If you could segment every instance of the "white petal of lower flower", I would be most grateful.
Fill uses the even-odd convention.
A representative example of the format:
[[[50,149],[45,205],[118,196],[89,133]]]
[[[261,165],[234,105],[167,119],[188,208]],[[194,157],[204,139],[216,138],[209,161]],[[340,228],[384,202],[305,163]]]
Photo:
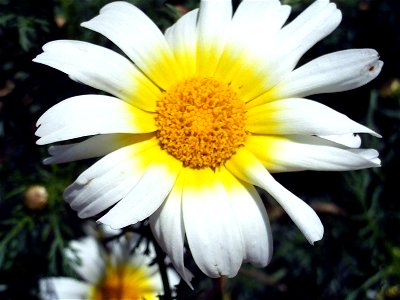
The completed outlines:
[[[82,23],[82,26],[100,33],[105,36],[117,45],[148,77],[160,87],[164,89],[170,86],[170,78],[178,79],[179,77],[175,60],[162,33],[158,28],[144,13],[134,6],[126,2],[118,1],[107,4],[100,10],[100,14],[89,21]]]
[[[258,160],[248,151],[242,146],[237,152],[226,164],[227,169],[240,179],[262,188],[268,192],[282,207],[288,214],[293,221],[311,244],[321,239],[323,235],[324,229],[322,224],[319,218],[313,209],[302,200],[289,191],[276,181]]]
[[[153,114],[143,111],[116,98],[100,95],[84,95],[70,98],[63,101],[57,104],[44,113],[37,122],[38,129],[35,134],[41,138],[36,143],[40,145],[91,135],[114,133],[146,133],[155,131],[157,128],[155,124]]]
[[[195,169],[185,169],[185,184],[183,190],[182,207],[185,230],[189,246],[194,259],[199,268],[208,276],[213,278],[223,276],[233,277],[237,274],[244,256],[244,247],[239,226],[233,212],[232,206],[223,187],[212,170],[207,168],[195,170]]]
[[[117,266],[129,263],[134,266],[148,266],[148,272],[151,276],[158,275],[160,278],[158,271],[158,265],[154,264],[154,260],[157,254],[152,243],[150,243],[140,235],[132,234],[134,235],[124,235],[120,236],[120,238],[110,241],[107,246],[111,249],[111,263]]]
[[[62,163],[103,156],[108,154],[120,148],[149,139],[152,134],[106,134],[102,135],[98,135],[87,139],[83,142],[65,145],[57,145],[49,147],[49,154],[52,156],[42,161],[46,164]]]
[[[38,56],[32,61],[45,64],[68,74],[74,80],[107,92],[129,103],[145,110],[154,111],[157,99],[160,97],[160,90],[146,77],[127,59],[121,55],[109,49],[85,42],[68,40],[59,40],[48,43],[43,46],[43,53]]]
[[[158,207],[162,204],[174,185],[177,176],[182,166],[181,162],[171,157],[163,151],[157,149],[153,151],[147,151],[147,155],[154,160],[148,165],[144,174],[130,192],[107,213],[102,217],[98,221],[114,228],[121,228],[141,221],[153,214]]]
[[[298,68],[292,72],[277,85],[262,97],[269,101],[280,98],[302,97],[314,94],[340,92],[356,88],[366,84],[375,78],[381,71],[383,64],[379,59],[378,53],[372,49],[352,49],[332,53],[320,57]]]
[[[339,171],[354,170],[380,166],[377,160],[378,154],[374,149],[343,149],[328,141],[312,136],[249,136],[246,143],[246,148],[256,156],[270,172],[285,172],[305,170],[328,171]]]
[[[166,30],[165,35],[171,49],[172,49],[181,72],[184,74],[185,78],[189,78],[194,76],[197,67],[196,62],[197,39],[198,37],[197,26],[198,12],[198,8],[187,13],[178,20],[174,25],[170,27]]]
[[[63,300],[68,299],[81,300],[87,300],[90,293],[91,286],[89,284],[79,281],[75,279],[64,277],[50,277],[52,278],[41,279],[39,282],[39,287],[40,295],[43,300]]]
[[[154,139],[122,148],[106,156],[97,162],[80,175],[75,182],[70,185],[64,192],[64,199],[69,203],[71,207],[79,212],[78,215],[82,218],[90,217],[99,213],[113,205],[127,195],[128,193],[145,173],[146,168],[150,161],[147,151],[157,145]]]
[[[96,284],[101,278],[101,275],[104,273],[105,265],[98,247],[97,242],[94,237],[90,236],[77,240],[73,240],[65,251],[65,255],[73,262],[74,262],[72,266],[79,276],[87,282],[92,284]]]
[[[154,235],[158,242],[166,253],[170,257],[175,268],[180,274],[187,284],[192,287],[190,283],[193,276],[184,266],[184,250],[185,232],[182,215],[182,193],[184,181],[184,177],[181,173],[178,177],[172,190],[163,204],[155,213],[150,216],[150,224]]]
[[[252,185],[240,181],[228,171],[222,167],[216,174],[224,186],[230,200],[241,231],[245,249],[245,255],[244,260],[258,267],[265,267],[271,259],[272,255],[272,235],[270,226],[268,216],[262,201],[257,191]]]
[[[352,133],[367,133],[379,137],[381,136],[372,130],[352,120],[345,115],[338,112],[324,105],[314,101],[300,98],[292,98],[290,99],[278,100],[254,107],[249,109],[247,113],[248,123],[247,128],[250,132],[260,134],[292,134],[315,135],[336,135]]]
[[[201,1],[198,19],[198,41],[197,64],[197,74],[205,77],[213,75],[216,69],[220,57],[224,48],[227,34],[232,16],[232,5],[231,0],[221,0],[219,1]]]

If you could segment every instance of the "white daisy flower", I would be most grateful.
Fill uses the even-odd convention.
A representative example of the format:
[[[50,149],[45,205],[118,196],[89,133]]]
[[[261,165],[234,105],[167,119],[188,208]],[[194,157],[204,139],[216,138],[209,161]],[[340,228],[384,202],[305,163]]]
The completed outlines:
[[[341,12],[327,0],[316,1],[290,23],[286,24],[291,9],[277,0],[242,1],[233,15],[231,0],[216,1],[201,1],[199,8],[185,14],[163,34],[151,20],[136,7],[125,2],[113,2],[102,8],[100,14],[81,26],[100,33],[115,43],[128,58],[107,49],[85,42],[65,40],[50,42],[43,47],[44,52],[33,60],[65,72],[73,79],[113,95],[85,95],[69,98],[49,109],[37,122],[38,145],[91,136],[83,142],[49,147],[50,156],[44,163],[59,163],[88,158],[105,156],[84,172],[65,191],[64,198],[82,219],[104,214],[98,221],[117,229],[149,218],[154,235],[171,258],[176,268],[188,282],[189,276],[183,263],[184,245],[186,239],[196,264],[209,277],[236,276],[243,260],[261,267],[269,263],[272,252],[272,240],[267,213],[254,186],[262,188],[278,201],[311,244],[323,237],[323,226],[317,215],[308,205],[277,182],[270,173],[306,170],[335,171],[353,170],[379,166],[378,152],[372,149],[359,149],[361,141],[357,133],[366,133],[379,137],[376,132],[321,104],[305,98],[313,94],[338,92],[356,88],[369,82],[378,75],[383,64],[374,49],[345,50],[325,55],[296,68],[299,60],[306,51],[336,28],[341,20]]]
[[[157,264],[150,265],[153,261],[155,254],[154,249],[150,246],[150,255],[143,254],[147,248],[147,244],[143,242],[132,252],[138,240],[136,235],[130,238],[123,237],[109,243],[110,248],[108,254],[105,250],[94,237],[89,236],[79,240],[70,242],[70,246],[66,251],[66,255],[73,261],[79,259],[78,263],[71,265],[83,280],[65,277],[54,277],[41,279],[39,282],[40,296],[45,300],[68,299],[91,299],[95,300],[100,299],[125,299],[140,300],[159,299],[158,295],[162,295],[164,291],[162,279]],[[179,283],[180,277],[171,269],[167,269],[167,274],[171,287]]]

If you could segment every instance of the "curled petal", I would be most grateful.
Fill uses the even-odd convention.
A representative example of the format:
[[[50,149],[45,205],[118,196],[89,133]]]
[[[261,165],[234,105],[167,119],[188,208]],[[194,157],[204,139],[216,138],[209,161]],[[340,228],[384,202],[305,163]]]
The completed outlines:
[[[313,209],[303,201],[285,188],[276,181],[258,160],[258,159],[243,147],[242,146],[232,158],[226,162],[226,167],[232,174],[245,181],[262,188],[270,194],[282,207],[288,214],[309,242],[312,244],[322,238],[324,230],[323,226],[319,218]]]
[[[261,96],[266,101],[270,101],[281,98],[302,97],[315,94],[339,92],[354,89],[366,84],[378,76],[383,66],[383,62],[379,60],[379,55],[374,49],[352,49],[332,53],[317,58],[293,71],[278,84],[264,95]]]
[[[74,210],[78,211],[78,216],[84,218],[93,216],[103,211],[113,205],[126,196],[144,174],[147,166],[151,157],[145,154],[157,145],[155,141],[151,140],[122,148],[106,156],[97,162],[80,175],[64,192],[64,198]]]
[[[361,145],[361,140],[360,135],[352,133],[348,133],[350,134],[332,135],[320,135],[318,136],[322,138],[347,147],[354,148],[359,148]]]
[[[249,109],[246,115],[248,119],[247,129],[252,133],[263,134],[291,134],[314,135],[339,135],[353,133],[368,133],[375,136],[380,137],[376,132],[352,120],[346,116],[324,105],[314,101],[300,98],[293,98],[270,102],[263,105],[257,106]]]
[[[49,153],[51,157],[45,159],[43,164],[49,164],[62,163],[85,159],[99,157],[106,155],[120,148],[149,139],[154,135],[152,134],[106,134],[102,135],[99,135],[89,138],[82,142],[64,145],[49,146]]]
[[[247,138],[246,148],[256,156],[270,172],[287,172],[304,170],[327,171],[341,171],[354,170],[380,166],[380,162],[378,158],[378,151],[371,149],[346,149],[336,144],[320,138],[311,136],[251,136]]]
[[[159,149],[153,149],[155,150],[146,152],[147,156],[153,159],[146,168],[143,175],[129,193],[108,212],[102,217],[98,221],[111,227],[117,229],[136,223],[145,219],[155,212],[160,206],[166,198],[173,187],[177,176],[183,164]]]

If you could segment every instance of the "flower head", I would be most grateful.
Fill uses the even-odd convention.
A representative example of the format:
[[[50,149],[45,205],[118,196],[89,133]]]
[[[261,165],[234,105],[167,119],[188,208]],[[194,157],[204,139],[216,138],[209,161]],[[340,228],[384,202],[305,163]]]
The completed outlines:
[[[164,290],[160,274],[158,270],[157,264],[151,264],[154,258],[154,249],[150,248],[153,254],[145,255],[147,245],[143,242],[132,252],[138,240],[135,236],[128,238],[123,237],[119,239],[111,241],[106,249],[91,235],[80,240],[72,241],[69,248],[66,251],[66,255],[72,260],[79,259],[73,267],[82,280],[65,277],[54,277],[41,279],[39,284],[41,297],[46,300],[49,299],[88,299],[92,300],[105,299],[113,299],[117,300],[130,299],[135,300],[148,299],[159,299],[158,295],[162,295]],[[179,283],[179,278],[174,271],[167,269],[171,286]]]
[[[180,273],[188,282],[189,276],[183,264],[184,244],[186,239],[195,261],[204,273],[212,277],[236,275],[243,260],[264,267],[270,260],[272,249],[270,227],[265,208],[254,186],[264,189],[278,201],[311,243],[322,238],[323,227],[317,215],[308,205],[277,182],[270,173],[306,170],[341,171],[379,166],[378,152],[372,149],[359,149],[361,142],[358,132],[380,136],[374,131],[323,105],[305,98],[313,94],[338,92],[356,88],[367,83],[379,74],[383,63],[374,49],[345,50],[325,55],[296,68],[299,60],[314,44],[332,32],[340,24],[341,12],[327,0],[318,0],[291,22],[287,23],[290,7],[274,0],[255,1],[243,0],[233,15],[231,1],[201,1],[199,9],[188,12],[162,34],[153,22],[136,7],[125,2],[113,2],[102,8],[100,14],[81,26],[101,33],[115,43],[128,58],[102,47],[79,41],[57,41],[46,44],[43,52],[34,60],[65,72],[73,79],[104,91],[114,96],[86,95],[69,98],[49,109],[38,121],[38,144],[46,144],[86,136],[92,136],[83,142],[51,147],[45,163],[59,163],[88,158],[105,156],[84,172],[66,189],[64,197],[82,219],[104,213],[99,221],[117,229],[150,218],[153,233]]]

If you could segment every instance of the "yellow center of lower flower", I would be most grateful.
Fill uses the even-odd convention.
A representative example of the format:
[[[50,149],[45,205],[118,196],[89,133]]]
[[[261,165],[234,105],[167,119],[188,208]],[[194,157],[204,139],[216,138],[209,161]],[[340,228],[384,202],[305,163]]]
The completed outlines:
[[[148,276],[145,271],[139,268],[139,269],[129,265],[123,265],[119,266],[106,266],[105,275],[91,291],[89,298],[91,300],[126,300],[159,299],[155,296],[156,292]]]
[[[162,97],[157,104],[156,124],[158,128],[157,136],[161,147],[174,157],[183,162],[184,166],[195,168],[201,168],[206,167],[215,168],[222,164],[236,152],[237,148],[243,145],[247,134],[245,127],[245,105],[231,86],[211,78],[192,78],[179,83],[164,93]]]

